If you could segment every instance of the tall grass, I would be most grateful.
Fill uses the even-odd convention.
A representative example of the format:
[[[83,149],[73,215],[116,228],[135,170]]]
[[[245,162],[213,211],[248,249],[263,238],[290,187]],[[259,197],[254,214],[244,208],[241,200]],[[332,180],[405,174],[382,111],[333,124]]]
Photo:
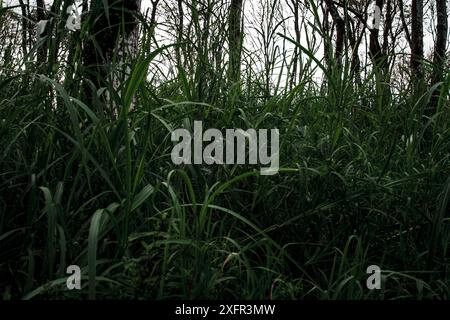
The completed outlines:
[[[49,66],[50,72],[44,72],[35,61],[2,51],[0,76],[0,292],[3,298],[86,298],[161,299],[176,298],[303,299],[384,299],[421,298],[448,299],[450,291],[448,274],[450,171],[450,131],[448,111],[450,77],[447,68],[445,81],[438,87],[413,94],[408,87],[392,88],[389,100],[380,96],[374,71],[357,87],[347,80],[349,70],[329,70],[315,57],[314,49],[297,45],[305,58],[302,76],[291,90],[278,90],[275,95],[268,89],[267,78],[248,72],[238,90],[229,95],[219,86],[200,79],[201,69],[194,73],[178,65],[178,77],[161,83],[146,76],[153,60],[171,49],[142,50],[138,59],[129,62],[131,76],[115,90],[112,83],[98,91],[93,103],[87,103],[79,81],[85,76],[79,55],[72,56],[72,61]],[[279,128],[281,170],[277,176],[260,176],[257,168],[249,166],[174,166],[170,159],[170,130],[183,127],[192,130],[194,119],[216,128]],[[65,286],[66,266],[76,264],[83,268],[82,290],[68,291]],[[383,269],[382,289],[371,291],[365,287],[367,266],[375,264]],[[439,106],[430,118],[423,112],[432,94],[440,95]],[[104,111],[103,98],[107,91],[116,115]],[[314,80],[317,68],[323,68],[325,78],[323,86]],[[85,33],[62,38],[78,46]],[[19,45],[8,38],[10,49]],[[1,10],[0,20],[5,19],[6,11]]]

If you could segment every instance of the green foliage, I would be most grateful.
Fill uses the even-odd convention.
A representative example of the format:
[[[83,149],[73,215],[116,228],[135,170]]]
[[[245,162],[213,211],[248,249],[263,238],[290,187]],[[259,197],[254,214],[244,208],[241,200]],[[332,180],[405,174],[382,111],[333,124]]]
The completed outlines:
[[[308,60],[296,87],[269,95],[264,81],[250,75],[242,81],[238,95],[228,96],[221,87],[204,83],[202,89],[208,98],[198,101],[198,83],[190,81],[197,76],[179,66],[177,79],[161,83],[145,77],[153,59],[169,49],[165,47],[149,53],[143,49],[138,60],[129,62],[132,76],[117,88],[112,84],[97,91],[92,103],[85,100],[86,95],[79,83],[85,76],[83,68],[72,68],[81,59],[78,53],[69,64],[53,64],[47,72],[30,63],[26,69],[14,67],[22,63],[4,51],[0,74],[0,292],[4,298],[81,298],[164,299],[172,298],[295,299],[392,299],[415,298],[448,299],[450,292],[448,270],[450,234],[449,214],[450,176],[449,76],[437,87],[413,96],[408,87],[392,87],[388,99],[376,87],[376,77],[372,74],[358,87],[346,80],[345,70],[329,72],[308,48],[301,47]],[[174,166],[170,159],[170,130],[183,127],[189,129],[198,118],[215,128],[280,128],[280,173],[275,176],[260,176],[257,169],[249,166]],[[69,292],[65,287],[65,269],[70,264],[80,265],[83,273],[83,289]],[[382,290],[369,291],[365,286],[367,266],[375,264],[383,269]],[[430,118],[424,111],[435,88],[439,93],[439,106]],[[320,87],[313,79],[315,62],[325,71],[326,81]],[[75,48],[87,34],[65,36],[64,41],[73,41]],[[106,112],[105,104],[118,112]]]

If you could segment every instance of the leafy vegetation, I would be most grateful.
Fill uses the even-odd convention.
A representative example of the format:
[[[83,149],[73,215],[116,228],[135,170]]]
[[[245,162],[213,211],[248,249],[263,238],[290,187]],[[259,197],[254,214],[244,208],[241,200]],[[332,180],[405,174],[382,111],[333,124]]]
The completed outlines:
[[[162,80],[152,76],[160,62],[187,45],[181,42],[155,48],[153,27],[146,17],[141,17],[142,34],[137,58],[124,61],[130,72],[117,84],[112,75],[124,69],[119,59],[111,61],[109,74],[98,83],[83,80],[92,78],[92,70],[83,64],[82,46],[89,36],[89,19],[78,32],[66,32],[64,14],[54,16],[51,37],[33,43],[24,55],[20,37],[6,27],[16,18],[7,7],[0,7],[1,56],[0,61],[0,291],[4,299],[105,299],[179,299],[379,299],[449,299],[450,175],[449,67],[442,66],[443,79],[435,85],[417,84],[412,81],[391,81],[387,90],[384,76],[370,64],[362,68],[363,80],[357,84],[349,61],[325,63],[311,47],[305,47],[284,33],[276,36],[295,45],[303,60],[301,72],[291,88],[288,77],[271,75],[275,87],[267,85],[267,78],[243,67],[241,82],[230,81],[223,68],[214,69],[208,57],[209,47],[196,48],[194,68],[178,63],[175,77]],[[280,132],[280,172],[273,176],[260,176],[258,166],[242,165],[173,165],[170,156],[173,145],[169,136],[174,128],[192,129],[194,120],[202,120],[206,126],[217,128],[278,128]],[[75,264],[82,268],[82,290],[66,290],[66,267]],[[366,268],[374,264],[382,268],[382,290],[368,290]],[[243,51],[242,64],[251,67],[253,56]],[[49,53],[44,64],[36,57],[43,47]],[[433,62],[422,62],[425,74],[432,75]],[[317,74],[323,74],[323,81],[317,81]],[[274,38],[280,30],[274,25]]]

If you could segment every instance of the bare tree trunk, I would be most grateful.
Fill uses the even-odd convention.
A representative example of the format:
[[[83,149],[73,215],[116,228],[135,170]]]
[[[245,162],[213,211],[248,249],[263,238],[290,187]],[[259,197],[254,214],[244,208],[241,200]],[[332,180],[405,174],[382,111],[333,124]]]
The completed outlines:
[[[299,12],[299,0],[291,0],[293,5],[292,9],[294,17],[295,42],[300,43],[301,37],[300,25]],[[296,46],[294,50],[293,64],[290,82],[290,88],[292,88],[296,82],[297,76],[298,63],[299,61],[300,56],[299,52],[299,48]]]
[[[85,14],[89,11],[89,5],[88,0],[83,0],[82,3],[82,13]]]
[[[178,10],[178,18],[179,20],[177,26],[177,42],[178,44],[176,48],[176,58],[177,64],[178,66],[182,66],[181,47],[181,43],[183,39],[184,25],[184,17],[183,0],[177,0]]]
[[[443,80],[443,71],[445,67],[447,59],[446,54],[446,48],[448,39],[448,20],[447,7],[446,0],[436,0],[437,23],[436,28],[436,41],[434,49],[433,66],[433,73],[431,81],[432,86],[438,83]],[[437,111],[439,100],[440,93],[439,90],[432,96],[427,111],[430,116]]]
[[[361,63],[359,56],[359,46],[361,41],[361,37],[356,38],[356,29],[355,25],[353,21],[350,21],[351,23],[352,28],[348,28],[347,35],[348,35],[349,43],[352,49],[351,66],[351,74],[353,79],[354,77],[356,85],[360,85],[361,81],[360,77]]]
[[[19,4],[20,4],[22,18],[21,21],[22,23],[21,27],[22,37],[22,47],[23,55],[26,56],[28,52],[27,47],[28,27],[28,25],[27,18],[28,20],[26,6],[23,1],[24,0],[19,0]]]
[[[391,80],[391,76],[390,67],[392,62],[391,57],[389,50],[389,36],[392,32],[393,17],[395,16],[395,8],[393,8],[393,0],[387,0],[386,6],[386,10],[384,28],[383,36],[382,53],[383,60],[381,64],[384,84],[383,86],[385,90],[384,90],[383,94],[384,98],[391,99],[391,88],[390,84]],[[392,48],[395,48],[395,38],[392,38]],[[384,101],[385,105],[389,102]]]
[[[136,15],[140,12],[141,0],[92,0],[90,7],[89,16],[86,22],[90,27],[88,40],[84,42],[83,61],[88,75],[85,82],[87,98],[88,100],[92,99],[92,91],[94,88],[90,88],[90,83],[92,83],[96,89],[101,88],[110,76],[113,80],[113,84],[115,88],[118,82],[124,79],[127,75],[127,71],[128,67],[125,63],[132,61],[137,52],[139,30]],[[111,70],[111,62],[116,62],[121,70],[118,75],[117,70]],[[113,117],[116,110],[111,110]],[[105,4],[109,8],[104,8]]]
[[[400,14],[403,30],[404,30],[406,39],[411,48],[412,48],[412,42],[411,37],[406,20],[404,11],[404,7],[403,0],[399,0],[399,6]]]
[[[36,5],[37,21],[38,23],[42,23],[42,21],[46,20],[45,5],[45,4],[44,0],[36,0]],[[39,49],[37,53],[37,60],[38,64],[44,64],[47,60],[47,49],[48,51],[47,45],[47,41],[44,41]],[[42,35],[38,34],[38,38]]]
[[[156,28],[156,24],[157,20],[156,18],[157,8],[160,0],[153,0],[151,1],[152,5],[152,8],[150,22],[150,28],[153,35],[154,33],[154,29]],[[139,6],[140,8],[140,5]]]
[[[434,51],[434,63],[435,69],[433,75],[433,84],[437,83],[442,80],[443,68],[445,64],[446,58],[446,48],[448,39],[448,22],[447,5],[446,0],[436,0],[437,24],[437,37],[435,46]]]
[[[422,80],[424,76],[423,72],[422,63],[424,56],[423,26],[423,0],[412,0],[412,20],[411,41],[412,45],[411,52],[411,62],[412,76],[413,80],[417,81]]]
[[[384,73],[387,77],[391,76],[389,74],[390,59],[389,58],[389,35],[392,31],[393,16],[395,15],[395,7],[393,10],[393,2],[392,0],[388,0],[386,6],[386,11],[384,29],[383,38],[382,53],[386,60],[383,64],[384,68]]]
[[[83,57],[85,66],[90,70],[94,78],[91,78],[96,86],[100,86],[105,77],[105,67],[119,51],[115,49],[123,48],[127,44],[131,44],[136,45],[134,40],[133,33],[136,32],[138,25],[135,16],[140,10],[141,0],[135,0],[120,1],[110,0],[107,1],[108,9],[104,8],[104,0],[93,0],[91,4],[88,24],[90,24],[89,38],[84,45]],[[125,48],[132,52],[137,50],[133,48]],[[125,34],[121,34],[124,29]],[[107,17],[106,13],[110,14]]]
[[[42,21],[46,19],[46,12],[45,14],[46,8],[44,0],[36,0],[36,4],[37,22]]]
[[[340,15],[333,1],[331,0],[325,0],[327,7],[336,27],[336,41],[335,58],[338,66],[342,66],[342,59],[345,43],[345,21]]]
[[[323,26],[322,26],[325,38],[324,41],[324,57],[327,68],[329,71],[331,68],[331,64],[332,50],[330,40],[331,35],[330,30],[330,25],[328,17],[329,17],[329,9],[325,6],[322,5],[321,8],[322,8],[323,18]]]
[[[382,52],[382,50],[379,39],[379,28],[378,26],[374,26],[370,31],[370,43],[369,47],[370,55],[376,68],[379,68],[379,70],[383,70],[383,65],[385,58]],[[382,12],[384,4],[384,0],[376,0],[375,4],[379,9],[380,7],[380,14],[382,14]]]
[[[242,27],[242,12],[243,0],[231,0],[229,15],[229,80],[232,82],[236,82],[240,81],[241,56],[242,52],[242,44],[243,40]]]

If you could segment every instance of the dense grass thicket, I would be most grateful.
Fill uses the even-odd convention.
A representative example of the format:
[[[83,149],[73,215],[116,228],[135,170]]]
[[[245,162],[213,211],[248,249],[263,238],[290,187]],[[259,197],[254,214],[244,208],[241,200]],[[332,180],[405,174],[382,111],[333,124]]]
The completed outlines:
[[[274,80],[279,86],[268,91],[264,78],[243,69],[241,82],[230,84],[225,71],[208,64],[206,57],[196,56],[198,70],[179,67],[174,78],[162,81],[149,76],[156,69],[155,59],[165,59],[178,45],[156,49],[151,43],[152,28],[146,24],[138,58],[126,62],[131,74],[117,84],[111,77],[101,79],[102,88],[82,81],[88,77],[82,62],[81,45],[89,33],[89,27],[73,33],[63,31],[64,21],[50,42],[48,52],[60,52],[43,65],[34,56],[44,44],[37,42],[27,56],[16,53],[21,45],[19,35],[7,34],[8,9],[0,13],[1,46],[0,57],[0,294],[3,299],[83,299],[87,298],[152,299],[216,299],[408,299],[417,298],[448,299],[450,292],[449,265],[450,223],[450,79],[448,66],[444,71],[444,80],[436,86],[408,81],[407,71],[392,73],[389,77],[370,65],[363,68],[364,78],[358,83],[354,81],[349,64],[333,61],[328,67],[307,48],[302,48],[304,63],[301,76],[291,88],[284,76]],[[194,120],[201,120],[208,128],[278,128],[280,132],[280,172],[273,176],[261,176],[257,165],[174,165],[169,156],[174,145],[169,136],[177,128],[192,129]],[[66,290],[67,266],[76,264],[82,268],[82,290]],[[366,268],[377,264],[382,270],[382,290],[368,290]],[[424,62],[425,74],[432,75],[431,63]],[[109,70],[117,70],[124,65],[111,63]]]

